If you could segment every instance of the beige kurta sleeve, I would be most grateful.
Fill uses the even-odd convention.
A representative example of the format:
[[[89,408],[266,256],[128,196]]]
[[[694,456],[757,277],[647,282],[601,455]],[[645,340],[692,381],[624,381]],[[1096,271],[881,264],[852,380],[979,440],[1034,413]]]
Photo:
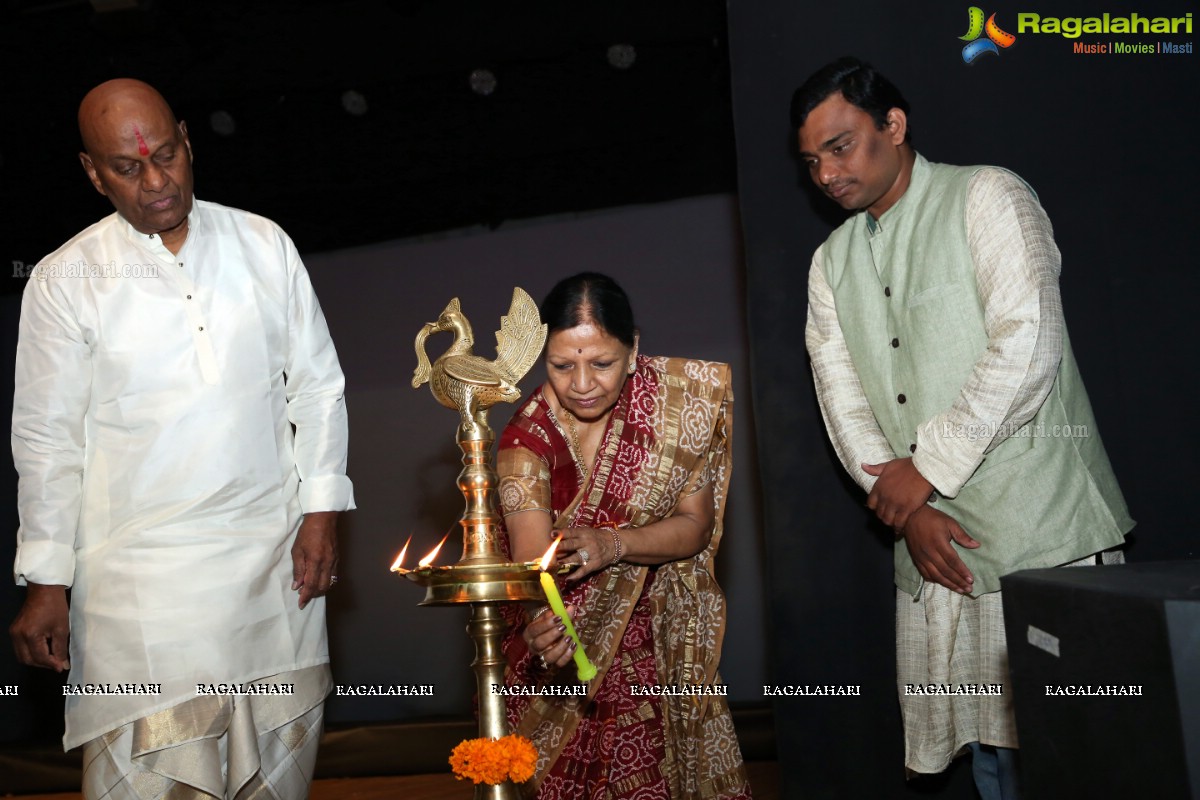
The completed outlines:
[[[877,464],[897,458],[878,423],[863,390],[839,324],[833,293],[826,279],[822,262],[823,248],[818,248],[813,258],[809,276],[809,304],[806,328],[806,344],[811,361],[817,397],[824,422],[834,448],[844,467],[860,486],[869,492],[877,479],[861,470],[862,463]]]

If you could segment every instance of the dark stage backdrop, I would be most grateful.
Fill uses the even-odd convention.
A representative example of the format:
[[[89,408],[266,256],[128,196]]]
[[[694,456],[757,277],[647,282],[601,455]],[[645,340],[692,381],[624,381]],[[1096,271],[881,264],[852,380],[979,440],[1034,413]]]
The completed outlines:
[[[1019,173],[1036,189],[1052,220],[1063,257],[1062,290],[1069,329],[1104,439],[1137,525],[1129,560],[1196,558],[1197,540],[1190,510],[1197,480],[1195,406],[1197,154],[1196,54],[1076,54],[1072,43],[1178,43],[1194,49],[1194,35],[1088,35],[1075,39],[1018,30],[1017,11],[1057,17],[1100,15],[1182,16],[1196,7],[1180,0],[1101,4],[1054,0],[982,10],[1017,39],[1013,47],[966,64],[961,56],[969,3],[845,3],[734,2],[729,21],[740,195],[747,252],[748,323],[765,500],[764,509],[777,676],[779,683],[862,685],[859,698],[776,700],[778,751],[786,756],[784,796],[811,798],[916,796],[949,781],[946,797],[972,797],[968,771],[905,785],[895,677],[890,535],[869,521],[861,493],[842,472],[824,435],[804,350],[802,330],[810,255],[840,220],[831,202],[816,196],[797,163],[787,112],[792,92],[816,67],[849,53],[870,60],[902,88],[912,106],[910,121],[917,149],[935,162],[1001,164]]]

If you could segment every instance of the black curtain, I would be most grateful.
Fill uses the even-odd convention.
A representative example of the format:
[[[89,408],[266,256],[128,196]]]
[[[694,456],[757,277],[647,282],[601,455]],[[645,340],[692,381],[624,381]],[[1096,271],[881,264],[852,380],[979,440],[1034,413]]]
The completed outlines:
[[[1197,482],[1194,400],[1196,319],[1197,63],[1195,53],[1076,53],[1074,44],[1192,43],[1191,32],[1084,34],[1076,39],[1019,28],[1016,9],[982,9],[1017,40],[1011,47],[963,62],[968,4],[930,7],[873,0],[853,4],[733,1],[729,7],[735,126],[747,261],[747,295],[755,407],[763,482],[776,683],[859,685],[861,696],[775,700],[785,798],[973,796],[969,771],[959,764],[946,775],[905,782],[895,675],[891,535],[869,519],[862,494],[836,462],[817,408],[803,340],[807,275],[812,253],[842,218],[831,202],[816,195],[797,163],[787,112],[792,91],[814,70],[840,55],[853,54],[872,62],[902,89],[910,103],[915,147],[933,162],[1001,165],[1015,170],[1035,188],[1053,223],[1064,261],[1061,282],[1068,327],[1108,451],[1137,525],[1127,557],[1139,561],[1198,557],[1188,500]],[[1183,17],[1193,6],[1177,0],[1162,0],[1149,6],[1115,2],[1102,7],[1110,16]],[[1030,9],[1044,17],[1099,17],[1098,5],[1061,1]]]

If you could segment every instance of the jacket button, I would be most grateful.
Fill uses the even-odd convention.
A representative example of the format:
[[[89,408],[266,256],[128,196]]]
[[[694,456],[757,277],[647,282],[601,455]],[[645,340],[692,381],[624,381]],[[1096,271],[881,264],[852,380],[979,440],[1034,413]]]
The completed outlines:
[[[897,396],[897,399],[898,403],[902,404],[906,403],[906,396],[902,393]]]
[[[890,287],[885,287],[884,292],[884,293],[886,297],[890,297],[891,296],[891,292]]]
[[[898,348],[900,344],[899,339],[897,338],[893,338],[890,343],[893,348]]]
[[[917,449],[917,445],[914,443],[909,446],[910,453],[915,453]]]

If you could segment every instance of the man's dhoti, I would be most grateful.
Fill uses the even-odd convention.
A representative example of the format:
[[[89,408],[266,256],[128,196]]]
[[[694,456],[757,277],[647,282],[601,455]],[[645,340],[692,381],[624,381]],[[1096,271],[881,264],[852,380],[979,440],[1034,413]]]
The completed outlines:
[[[1006,643],[1001,592],[988,593],[972,599],[934,583],[925,583],[917,599],[897,588],[897,676],[905,739],[905,765],[909,773],[936,773],[945,770],[953,758],[966,751],[969,742],[1008,748],[1018,748],[1018,742]],[[1105,565],[1125,562],[1122,550],[1101,553]],[[1062,566],[1073,567],[1096,565],[1095,555]],[[977,693],[953,693],[961,687],[984,688]],[[1001,687],[998,693],[988,693],[987,687]]]
[[[203,695],[120,727],[84,744],[83,794],[86,800],[198,800],[212,798],[223,800],[301,800],[308,796],[323,723],[323,702],[332,684],[328,665],[320,665],[253,681],[257,684],[293,685],[293,695]]]

